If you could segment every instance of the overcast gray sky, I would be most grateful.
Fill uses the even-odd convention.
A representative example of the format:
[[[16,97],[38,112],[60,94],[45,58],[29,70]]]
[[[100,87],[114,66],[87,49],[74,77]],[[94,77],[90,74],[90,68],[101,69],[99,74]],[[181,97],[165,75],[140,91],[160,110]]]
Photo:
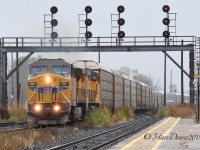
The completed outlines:
[[[166,16],[162,11],[162,6],[167,4],[171,7],[170,11],[178,13],[177,18],[177,35],[182,36],[199,36],[200,30],[200,20],[198,16],[200,12],[199,8],[200,4],[200,0],[16,0],[18,1],[10,0],[0,0],[0,9],[1,11],[0,16],[1,20],[0,29],[0,37],[13,37],[24,36],[29,37],[38,36],[43,36],[43,14],[47,14],[52,6],[58,6],[58,12],[55,17],[59,23],[56,29],[60,37],[61,36],[78,36],[78,13],[84,13],[84,8],[88,5],[92,6],[93,12],[89,15],[93,22],[91,29],[93,36],[110,36],[111,30],[111,21],[110,14],[117,13],[117,7],[121,5],[125,6],[125,11],[122,15],[126,22],[123,28],[127,36],[161,36],[163,31],[165,28],[161,20]],[[122,66],[127,66],[131,68],[138,69],[139,72],[145,74],[149,74],[156,79],[160,79],[160,84],[163,89],[163,62],[164,55],[160,52],[149,53],[145,52],[138,53],[102,53],[101,57],[101,61],[103,65],[113,69],[117,69]],[[44,57],[51,58],[61,58],[71,59],[68,61],[73,61],[76,59],[92,59],[98,62],[98,55],[95,53],[81,53],[77,54],[70,54],[70,58],[67,54],[40,54]],[[170,70],[173,69],[173,83],[178,85],[178,91],[180,91],[180,72],[175,65],[168,60],[167,63],[167,83],[168,81],[167,89],[169,92]],[[188,65],[188,54],[187,51],[184,55],[184,62],[185,70],[189,72]],[[170,53],[180,64],[180,52]],[[189,88],[189,79],[184,75],[185,83],[185,91],[187,92]]]

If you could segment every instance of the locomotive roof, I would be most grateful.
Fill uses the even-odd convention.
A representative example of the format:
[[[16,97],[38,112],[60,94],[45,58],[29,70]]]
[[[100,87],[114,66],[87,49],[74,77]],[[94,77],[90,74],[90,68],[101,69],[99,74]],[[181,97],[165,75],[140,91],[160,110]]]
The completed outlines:
[[[133,79],[132,79],[126,75],[121,73],[117,71],[115,71],[104,66],[103,65],[92,60],[80,60],[78,61],[77,61],[73,63],[74,67],[83,68],[83,70],[86,66],[86,68],[97,69],[101,69],[114,74],[115,75],[117,75],[125,79],[131,80],[131,81],[140,83],[141,84],[144,86],[145,86],[149,87],[147,85],[139,81],[137,81]]]
[[[58,66],[63,65],[68,65],[66,66],[72,65],[64,61],[66,60],[63,59],[37,59],[39,60],[33,63],[29,64],[29,66],[43,66],[56,65],[60,65]]]
[[[84,68],[99,69],[101,69],[106,71],[112,73],[112,71],[113,70],[109,69],[101,64],[96,62],[92,60],[81,60],[77,61],[73,63],[74,67],[85,69]]]

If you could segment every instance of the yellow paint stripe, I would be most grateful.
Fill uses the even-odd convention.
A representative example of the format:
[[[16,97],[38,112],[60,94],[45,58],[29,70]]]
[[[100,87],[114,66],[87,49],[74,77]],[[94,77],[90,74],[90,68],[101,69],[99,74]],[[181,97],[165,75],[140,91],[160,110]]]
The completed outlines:
[[[172,127],[168,129],[164,134],[164,136],[168,135],[171,130],[175,127],[180,120],[180,116],[175,123],[171,126]],[[155,145],[151,150],[156,150],[157,148],[160,144],[162,140],[158,140],[158,141]]]
[[[131,146],[133,144],[144,137],[145,134],[149,133],[158,128],[162,125],[169,121],[170,119],[171,121],[171,117],[170,117],[164,121],[160,124],[155,127],[149,131],[143,134],[139,137],[133,140],[129,143],[120,149],[121,150],[125,150]]]

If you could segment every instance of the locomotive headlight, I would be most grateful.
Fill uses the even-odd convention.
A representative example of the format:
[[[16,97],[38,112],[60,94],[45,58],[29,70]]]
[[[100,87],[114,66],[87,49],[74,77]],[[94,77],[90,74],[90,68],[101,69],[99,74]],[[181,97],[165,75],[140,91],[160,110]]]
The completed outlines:
[[[54,109],[55,112],[57,112],[61,110],[61,107],[59,105],[55,105],[53,109]]]
[[[46,79],[46,83],[50,83],[50,77],[48,75],[44,78]]]
[[[40,112],[42,109],[42,105],[38,104],[37,103],[34,107],[34,109],[36,112]]]

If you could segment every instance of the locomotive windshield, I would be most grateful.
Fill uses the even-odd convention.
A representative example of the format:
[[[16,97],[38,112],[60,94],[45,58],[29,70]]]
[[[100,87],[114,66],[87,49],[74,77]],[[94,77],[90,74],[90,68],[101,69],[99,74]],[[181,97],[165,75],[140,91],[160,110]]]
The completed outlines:
[[[48,72],[48,70],[47,66],[39,66],[35,67],[31,67],[30,70],[30,74],[39,74]]]
[[[52,66],[51,68],[51,72],[58,74],[69,74],[69,67],[65,66]]]

